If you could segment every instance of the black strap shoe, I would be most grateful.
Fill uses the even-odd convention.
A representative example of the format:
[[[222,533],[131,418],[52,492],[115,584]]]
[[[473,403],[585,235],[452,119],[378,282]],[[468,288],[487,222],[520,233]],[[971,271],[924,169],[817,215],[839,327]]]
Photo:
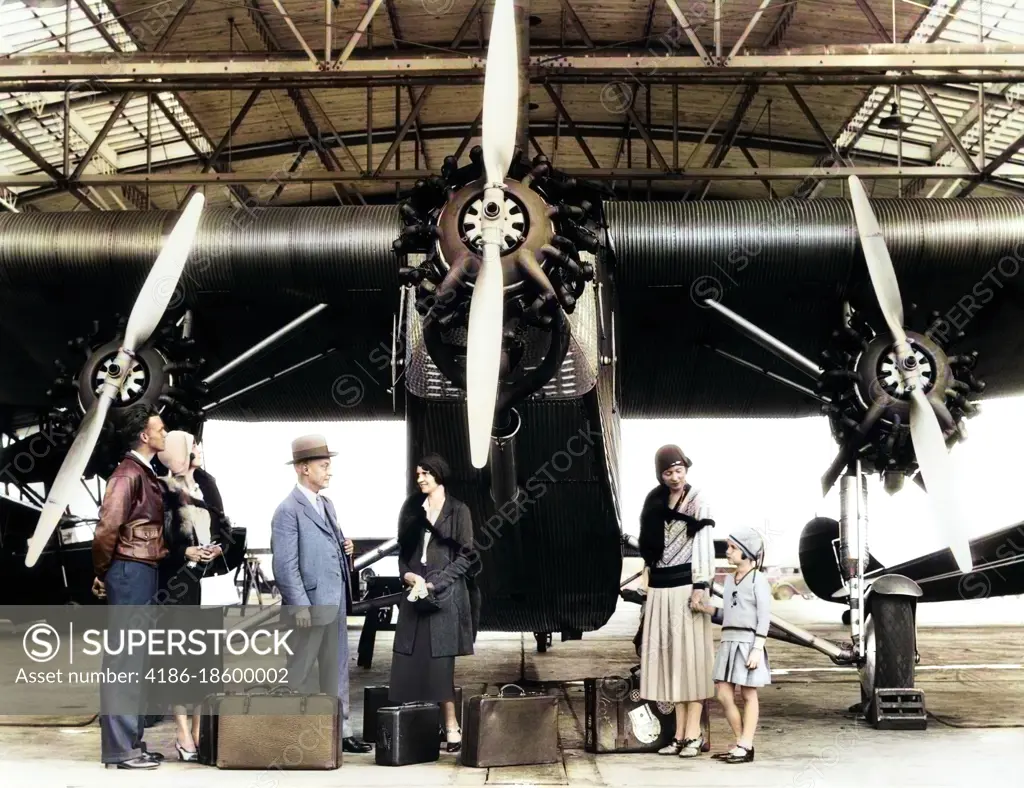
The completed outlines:
[[[363,754],[371,752],[373,748],[372,745],[354,737],[347,737],[342,740],[342,748],[344,752],[356,754]]]
[[[754,747],[747,748],[737,745],[722,761],[730,764],[745,763],[754,761]]]

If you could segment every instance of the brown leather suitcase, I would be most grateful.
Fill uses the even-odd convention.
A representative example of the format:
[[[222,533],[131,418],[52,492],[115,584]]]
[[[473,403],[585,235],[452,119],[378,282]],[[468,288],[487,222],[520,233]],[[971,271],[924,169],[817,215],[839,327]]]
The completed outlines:
[[[561,760],[558,730],[558,697],[541,693],[526,693],[516,685],[506,685],[495,695],[480,695],[471,697],[465,704],[462,740],[461,763],[466,766],[491,767],[553,763]],[[506,690],[514,687],[522,694],[506,694]]]
[[[340,725],[338,698],[323,694],[301,695],[282,687],[272,691],[252,691],[245,694],[231,694],[211,696],[204,705],[209,714],[214,715],[208,728],[212,735],[211,747],[214,764],[221,769],[328,770],[340,768],[341,762],[339,729]]]

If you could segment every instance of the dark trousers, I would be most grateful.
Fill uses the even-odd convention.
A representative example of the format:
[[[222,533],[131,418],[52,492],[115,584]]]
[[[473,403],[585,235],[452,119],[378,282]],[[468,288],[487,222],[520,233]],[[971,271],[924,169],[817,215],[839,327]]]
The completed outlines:
[[[101,738],[101,759],[103,763],[119,763],[141,755],[145,725],[145,654],[130,656],[123,654],[114,656],[104,655],[103,670],[138,672],[138,680],[129,684],[104,684],[101,689],[101,708],[116,713],[105,713],[100,716]],[[157,568],[136,562],[114,559],[105,578],[107,602],[110,606],[136,606],[153,605],[159,586]],[[117,632],[129,628],[145,629],[146,621],[132,621],[133,617],[111,610],[107,626],[116,644]]]
[[[341,722],[340,734],[343,739],[353,735],[350,718],[349,687],[349,672],[348,668],[349,652],[344,603],[336,619],[330,624],[295,629],[291,638],[293,655],[288,658],[288,683],[293,690],[306,694],[314,694],[318,691],[327,694],[336,694],[339,699]],[[313,680],[313,662],[318,664],[318,687]]]

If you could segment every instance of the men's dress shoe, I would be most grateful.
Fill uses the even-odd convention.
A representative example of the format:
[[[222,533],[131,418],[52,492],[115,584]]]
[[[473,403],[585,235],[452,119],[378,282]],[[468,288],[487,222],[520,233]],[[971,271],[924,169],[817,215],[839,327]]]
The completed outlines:
[[[130,769],[152,769],[156,768],[160,765],[158,761],[144,754],[119,763],[109,763],[105,764],[105,768]]]
[[[364,754],[372,751],[372,745],[360,740],[354,737],[347,737],[342,740],[342,748],[344,752],[360,754]]]

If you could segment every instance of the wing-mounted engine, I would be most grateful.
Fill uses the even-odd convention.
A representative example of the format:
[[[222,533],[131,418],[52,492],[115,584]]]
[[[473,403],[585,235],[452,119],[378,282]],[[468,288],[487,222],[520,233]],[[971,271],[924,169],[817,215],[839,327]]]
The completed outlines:
[[[177,319],[169,315],[156,330],[150,340],[135,351],[111,405],[112,417],[104,425],[102,435],[84,474],[107,476],[120,460],[119,446],[113,435],[118,412],[138,404],[154,406],[159,410],[168,430],[182,429],[199,436],[203,419],[200,402],[208,390],[198,376],[204,360],[197,355],[191,332],[191,313],[186,312]],[[50,409],[39,428],[58,450],[56,454],[63,455],[74,440],[84,415],[93,407],[122,345],[128,317],[121,316],[117,318],[117,332],[104,332],[99,321],[95,321],[89,334],[68,340],[68,356],[54,360],[58,373],[48,393],[51,401]],[[104,343],[101,336],[116,333],[116,338]]]
[[[531,395],[568,399],[579,398],[596,384],[599,359],[597,340],[597,308],[592,288],[586,286],[594,277],[595,255],[600,245],[599,191],[556,173],[543,155],[527,163],[521,155],[512,165],[505,183],[501,259],[503,278],[503,339],[495,426],[498,431],[515,420],[510,409]],[[467,333],[472,295],[482,259],[484,180],[482,149],[475,147],[463,168],[452,155],[444,161],[443,176],[420,182],[400,208],[405,226],[393,249],[412,263],[399,271],[402,284],[415,289],[415,308],[406,315],[406,386],[413,395],[428,399],[461,400],[465,398]]]
[[[833,333],[833,347],[820,355],[824,370],[817,388],[830,399],[830,406],[823,408],[829,418],[833,437],[841,449],[822,479],[823,492],[829,490],[853,458],[859,459],[865,472],[882,474],[888,492],[898,492],[906,477],[916,474],[918,464],[910,429],[910,395],[899,371],[894,338],[889,331],[876,332],[860,313],[846,307],[841,328]],[[947,448],[967,438],[965,420],[978,413],[978,406],[969,399],[971,395],[983,392],[985,386],[973,373],[979,353],[949,355],[949,347],[958,337],[947,337],[939,312],[933,312],[931,324],[923,331],[906,330],[906,338],[911,351],[907,362],[918,369],[923,392],[936,415]]]

